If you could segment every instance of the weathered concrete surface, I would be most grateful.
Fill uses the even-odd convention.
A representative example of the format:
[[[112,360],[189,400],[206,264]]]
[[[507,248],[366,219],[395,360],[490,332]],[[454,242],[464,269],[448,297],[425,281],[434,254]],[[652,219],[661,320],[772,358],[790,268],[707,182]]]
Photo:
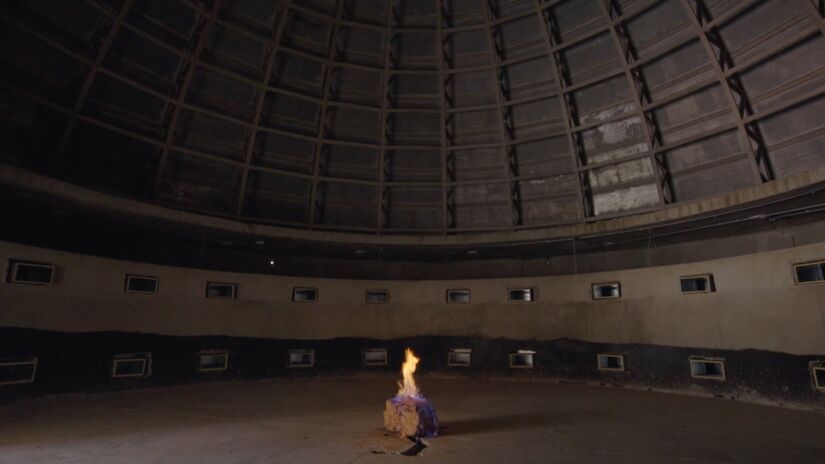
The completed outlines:
[[[50,397],[0,407],[0,464],[53,463],[250,463],[385,463],[408,459],[402,456],[380,455],[373,452],[406,450],[411,443],[383,433],[381,412],[386,396],[395,391],[394,378],[337,380],[282,380],[248,383],[216,384],[109,394]],[[427,439],[429,446],[417,460],[422,463],[635,463],[818,463],[825,462],[825,415],[720,400],[536,382],[502,382],[427,380],[421,385],[440,412],[443,436]]]

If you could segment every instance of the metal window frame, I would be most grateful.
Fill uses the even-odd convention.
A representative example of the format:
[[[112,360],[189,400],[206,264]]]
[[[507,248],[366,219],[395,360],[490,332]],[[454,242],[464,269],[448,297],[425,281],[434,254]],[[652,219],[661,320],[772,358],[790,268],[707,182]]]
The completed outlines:
[[[509,367],[512,369],[534,369],[536,364],[535,359],[536,351],[530,350],[516,350],[518,351],[509,353]],[[530,365],[522,365],[514,364],[514,360],[516,356],[523,356],[525,355],[529,355],[531,360]]]
[[[151,376],[151,355],[142,356],[138,355],[124,355],[121,357],[116,356],[112,359],[111,378],[145,378]],[[118,364],[130,362],[134,362],[139,360],[143,366],[141,374],[124,374],[118,375],[117,372]]]
[[[365,367],[382,367],[388,365],[388,350],[385,348],[369,348],[362,350],[362,365]],[[383,353],[383,361],[368,361],[367,356],[370,353]]]
[[[593,300],[605,300],[620,299],[622,296],[621,281],[613,281],[609,282],[593,283],[591,285],[591,296]],[[615,286],[617,290],[617,295],[613,296],[598,296],[597,298],[595,291],[597,287],[602,287],[604,286]]]
[[[292,296],[292,301],[298,303],[316,303],[319,299],[319,291],[317,287],[293,287]],[[301,291],[306,291],[304,290],[309,290],[314,291],[314,299],[296,299],[296,294]]]
[[[207,281],[206,288],[205,297],[212,299],[237,299],[238,289],[238,283],[217,282]],[[209,296],[209,289],[214,286],[226,286],[232,288],[231,296]]]
[[[291,369],[312,368],[315,366],[315,353],[314,349],[291,349],[287,351],[287,358],[286,360],[287,368]],[[299,363],[293,363],[292,358],[292,354],[299,354],[304,355],[308,354],[310,356],[310,360],[309,364]]]
[[[724,358],[693,357],[692,357],[690,357],[689,362],[691,378],[707,380],[714,380],[722,382],[727,381],[727,375],[725,362]],[[711,364],[719,366],[721,370],[721,375],[714,375],[696,374],[694,368],[696,364]]]
[[[16,366],[33,365],[32,374],[29,379],[6,381],[0,382],[0,386],[13,385],[26,384],[33,383],[35,379],[39,362],[38,357],[31,357],[27,358],[15,358],[0,360],[0,367],[11,366]]]
[[[609,353],[598,353],[597,356],[597,370],[604,372],[626,372],[625,360],[625,356],[621,354]],[[612,358],[620,360],[619,365],[620,363],[620,368],[608,367],[603,367],[601,361],[604,359],[610,359]]]
[[[706,274],[698,274],[694,275],[680,276],[680,293],[685,294],[699,294],[714,293],[716,290],[714,278],[713,274],[708,273]],[[694,279],[698,279],[703,277],[707,283],[706,290],[684,291],[681,287],[681,283],[683,280]]]
[[[448,350],[447,357],[447,367],[464,367],[469,368],[472,364],[472,349],[468,348],[452,348]],[[455,354],[467,355],[469,358],[468,362],[456,362],[454,358]]]
[[[367,289],[365,292],[365,304],[386,304],[390,303],[390,289]],[[383,301],[370,301],[369,297],[370,293],[376,293],[378,292],[382,292],[386,295],[386,299]]]
[[[55,273],[56,271],[56,266],[52,264],[11,259],[9,261],[7,281],[11,283],[29,285],[50,286],[54,284]],[[42,268],[46,268],[50,270],[50,278],[48,282],[42,282],[23,280],[17,279],[17,271],[21,265],[25,266]]]
[[[792,271],[793,276],[794,284],[798,286],[812,285],[816,285],[825,283],[825,270],[823,270],[823,279],[819,280],[812,281],[806,282],[799,282],[798,276],[797,269],[801,267],[814,265],[825,266],[825,260],[818,260],[806,262],[793,264]]]
[[[228,366],[229,352],[221,350],[210,350],[208,351],[202,351],[198,353],[197,359],[196,372],[220,372],[228,370]],[[204,368],[202,360],[204,356],[223,356],[223,366],[214,368]]]
[[[157,294],[159,290],[159,278],[155,276],[151,276],[135,274],[127,273],[125,277],[124,288],[124,293],[147,294]],[[130,290],[130,283],[133,278],[142,279],[153,280],[155,284],[154,291],[150,291]]]
[[[508,288],[508,303],[532,303],[536,301],[537,293],[535,287],[514,287],[512,288]],[[510,293],[514,291],[528,291],[530,295],[530,300],[516,299],[512,299],[512,293]]]
[[[463,288],[459,289],[446,289],[446,304],[470,304],[472,301],[471,290],[467,288]],[[452,301],[450,295],[456,292],[466,292],[468,298],[467,301]]]
[[[825,393],[825,382],[820,383],[816,372],[821,372],[825,375],[825,363],[820,362],[818,363],[812,363],[810,374],[812,379],[812,383],[815,390],[820,392]]]

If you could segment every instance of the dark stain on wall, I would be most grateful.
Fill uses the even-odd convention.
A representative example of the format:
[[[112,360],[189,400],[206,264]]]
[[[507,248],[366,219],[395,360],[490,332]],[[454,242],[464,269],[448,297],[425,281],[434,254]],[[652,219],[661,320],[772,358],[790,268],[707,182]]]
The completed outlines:
[[[399,371],[406,347],[411,347],[422,360],[418,367],[421,376],[439,373],[477,378],[506,376],[520,378],[549,378],[577,382],[598,382],[615,386],[631,385],[676,390],[697,384],[714,396],[733,399],[746,395],[781,404],[785,402],[808,403],[817,407],[825,407],[825,394],[815,391],[810,374],[810,363],[825,360],[825,356],[803,356],[758,350],[720,350],[633,344],[602,344],[565,339],[545,341],[532,340],[492,339],[473,337],[418,337],[387,340],[345,338],[322,340],[284,340],[213,336],[183,337],[114,332],[70,333],[14,328],[0,328],[0,359],[37,356],[39,363],[35,380],[30,384],[0,386],[0,403],[20,398],[68,392],[94,392],[206,382],[308,376],[361,374],[366,372],[390,374]],[[112,360],[117,354],[152,352],[151,376],[143,378],[111,378]],[[725,382],[691,378],[688,359],[693,356],[724,359],[727,378]],[[226,371],[201,373],[196,368],[198,353],[206,350],[225,350],[229,352],[229,366]],[[287,358],[289,349],[314,349],[315,365],[311,368],[287,368]],[[597,357],[599,353],[623,354],[626,372],[606,373],[597,369]],[[385,348],[389,353],[386,367],[362,367],[362,349]],[[535,350],[535,366],[531,369],[510,369],[509,354],[518,350]],[[468,367],[447,367],[447,353],[452,348],[472,348],[472,365]]]

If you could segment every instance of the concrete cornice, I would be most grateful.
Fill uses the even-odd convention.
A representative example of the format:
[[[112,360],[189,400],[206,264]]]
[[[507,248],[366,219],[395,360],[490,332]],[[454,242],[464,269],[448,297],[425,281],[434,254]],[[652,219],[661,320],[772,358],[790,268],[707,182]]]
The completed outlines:
[[[4,163],[0,163],[0,183],[22,190],[53,197],[87,207],[119,214],[126,214],[266,238],[344,244],[365,244],[387,246],[469,246],[564,240],[572,238],[602,235],[704,217],[798,192],[825,183],[825,168],[805,171],[766,183],[724,194],[689,202],[679,203],[654,211],[582,223],[513,231],[469,232],[452,235],[387,235],[334,231],[310,230],[239,221],[176,209],[89,189]]]

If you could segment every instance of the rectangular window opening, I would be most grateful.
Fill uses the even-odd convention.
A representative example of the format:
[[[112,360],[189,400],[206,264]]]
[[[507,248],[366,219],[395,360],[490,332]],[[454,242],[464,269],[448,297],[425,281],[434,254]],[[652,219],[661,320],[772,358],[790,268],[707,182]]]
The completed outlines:
[[[38,285],[52,285],[54,281],[55,265],[44,263],[27,262],[11,260],[9,264],[7,281],[11,283]]]
[[[4,359],[0,360],[0,385],[8,385],[33,383],[35,378],[38,364],[38,358],[34,357],[22,358]]]
[[[447,303],[470,303],[470,289],[451,289],[447,291]]]
[[[691,358],[690,361],[691,375],[693,378],[706,379],[710,379],[722,381],[726,380],[725,365],[724,359],[698,358]]]
[[[825,393],[825,364],[820,364],[812,366],[811,373],[816,390]]]
[[[112,378],[136,378],[149,377],[151,370],[151,354],[148,353],[144,354],[118,355],[113,359],[112,368]]]
[[[621,297],[621,290],[619,282],[613,282],[609,283],[592,284],[592,296],[594,300],[607,299],[616,299]]]
[[[716,290],[713,277],[710,273],[704,275],[688,276],[680,277],[680,287],[682,293],[706,293],[715,292]]]
[[[449,367],[471,367],[472,350],[464,348],[455,348],[449,350],[448,355],[447,363]]]
[[[202,352],[198,354],[198,364],[197,368],[198,372],[216,372],[228,370],[228,359],[229,355],[228,352],[222,351],[208,351],[206,352]]]
[[[518,288],[514,289],[508,289],[508,301],[513,302],[530,302],[534,301],[534,292],[532,288]]]
[[[514,353],[510,353],[509,358],[511,368],[516,368],[531,369],[534,367],[534,363],[535,351],[527,350],[519,350]]]
[[[625,370],[624,359],[624,355],[608,354],[598,354],[597,356],[598,370],[602,371],[615,372],[622,372]]]
[[[389,290],[385,289],[375,289],[371,290],[366,290],[366,303],[389,303]]]
[[[825,282],[825,261],[820,261],[822,262],[799,264],[794,265],[795,277],[795,282],[798,284],[803,284],[820,283]]]
[[[314,350],[298,349],[289,350],[288,355],[288,368],[310,368],[314,366]]]
[[[156,294],[158,289],[158,283],[159,279],[157,277],[126,274],[125,290],[127,293]]]
[[[295,287],[293,290],[293,302],[313,302],[317,301],[318,297],[318,288],[300,287]]]
[[[206,295],[207,298],[227,299],[235,299],[237,296],[237,284],[233,283],[225,283],[207,282]]]
[[[367,349],[363,351],[362,356],[363,365],[366,367],[375,367],[386,366],[388,363],[388,354],[386,349]]]

